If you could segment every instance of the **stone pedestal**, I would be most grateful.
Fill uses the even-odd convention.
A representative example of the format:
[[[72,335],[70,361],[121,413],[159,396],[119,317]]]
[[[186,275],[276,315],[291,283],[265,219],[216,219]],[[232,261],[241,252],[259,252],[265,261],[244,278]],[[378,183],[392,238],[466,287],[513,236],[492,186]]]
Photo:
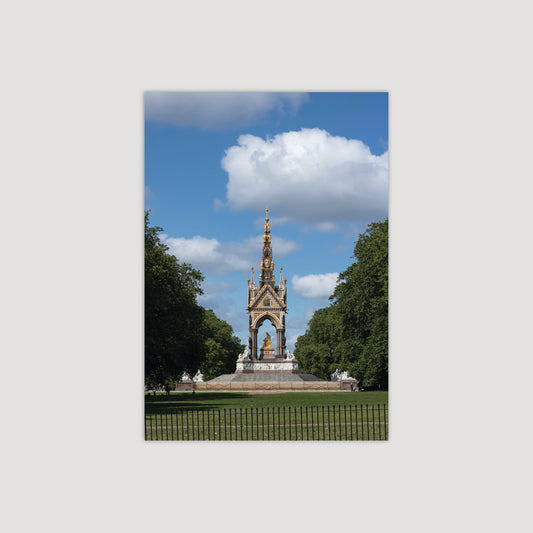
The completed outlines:
[[[260,351],[260,359],[263,360],[275,359],[276,358],[273,347],[266,348],[262,347]]]

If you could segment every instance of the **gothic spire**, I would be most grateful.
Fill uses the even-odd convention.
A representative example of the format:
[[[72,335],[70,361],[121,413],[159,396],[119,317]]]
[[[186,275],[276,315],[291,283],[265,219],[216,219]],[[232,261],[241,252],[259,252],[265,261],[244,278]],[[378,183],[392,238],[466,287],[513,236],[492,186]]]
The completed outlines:
[[[265,228],[264,226],[263,246],[260,279],[261,285],[268,283],[274,286],[274,272],[273,274],[274,267],[272,251],[271,239],[268,212],[268,206],[266,209]]]

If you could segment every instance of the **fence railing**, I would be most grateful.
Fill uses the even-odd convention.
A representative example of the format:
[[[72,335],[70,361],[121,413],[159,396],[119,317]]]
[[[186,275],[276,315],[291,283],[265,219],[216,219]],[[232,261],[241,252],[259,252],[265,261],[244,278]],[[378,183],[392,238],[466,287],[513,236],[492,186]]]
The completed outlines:
[[[222,409],[184,410],[175,409],[157,412],[145,412],[145,440],[281,440],[388,440],[388,404],[375,405],[350,405],[262,408],[232,408]]]

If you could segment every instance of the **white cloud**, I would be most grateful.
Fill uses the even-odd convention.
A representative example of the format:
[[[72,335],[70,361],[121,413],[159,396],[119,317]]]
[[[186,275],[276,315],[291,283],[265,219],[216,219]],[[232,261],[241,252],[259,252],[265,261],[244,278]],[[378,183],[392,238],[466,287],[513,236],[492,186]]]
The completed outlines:
[[[339,225],[335,223],[329,222],[321,222],[317,224],[316,223],[315,227],[317,231],[322,232],[334,232],[339,230]]]
[[[238,313],[236,310],[240,310],[243,306],[232,298],[228,298],[227,295],[235,296],[239,291],[232,285],[224,281],[215,281],[205,280],[202,284],[203,294],[197,297],[198,303],[207,309],[212,309],[218,317],[230,324],[233,328],[240,327],[245,321],[242,316],[242,313]],[[243,300],[245,296],[245,289],[242,288]]]
[[[221,162],[223,169],[228,173],[227,194],[227,205],[236,210],[247,209],[261,212],[267,204],[273,216],[283,217],[291,221],[310,223],[345,221],[376,221],[386,217],[388,206],[388,151],[381,155],[373,155],[365,144],[358,140],[330,135],[327,131],[315,128],[282,133],[266,140],[252,135],[241,135],[238,139],[238,144],[227,149]]]
[[[292,278],[292,285],[295,293],[304,298],[328,298],[333,292],[337,283],[338,273],[326,273],[324,274],[319,274],[303,276],[294,275]]]
[[[262,234],[239,242],[230,242],[222,243],[215,239],[210,239],[200,236],[195,236],[191,238],[173,238],[161,234],[162,241],[169,247],[169,251],[177,257],[179,261],[190,263],[194,267],[204,272],[212,272],[220,274],[238,271],[248,271],[252,266],[257,267],[261,259],[262,247]],[[301,247],[298,243],[278,237],[272,237],[272,247],[274,260],[276,264],[276,258],[283,258]]]
[[[269,112],[275,110],[282,112],[293,112],[304,102],[308,99],[308,95],[304,93],[285,93],[237,92],[145,92],[145,115],[147,120],[183,126],[191,126],[203,129],[217,129],[229,126],[244,126],[264,116]]]
[[[216,282],[208,280],[204,280],[202,284],[203,294],[198,296],[197,299],[200,304],[205,307],[209,307],[211,305],[216,305],[220,298],[220,295],[232,287],[230,284],[224,281],[220,282]]]
[[[245,314],[240,310],[245,307],[245,303],[236,302],[232,299],[218,298],[208,303],[203,303],[198,299],[200,304],[207,309],[212,309],[216,316],[220,319],[228,323],[233,329],[235,336],[237,330],[242,327],[243,324],[247,325],[247,320]]]

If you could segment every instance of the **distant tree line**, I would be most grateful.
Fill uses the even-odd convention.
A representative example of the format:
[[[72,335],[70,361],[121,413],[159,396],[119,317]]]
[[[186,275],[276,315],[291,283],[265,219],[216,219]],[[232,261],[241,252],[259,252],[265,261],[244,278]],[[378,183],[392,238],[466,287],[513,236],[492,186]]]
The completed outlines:
[[[164,229],[160,227],[149,227],[149,212],[145,212],[145,383],[150,387],[160,384],[173,389],[175,381],[179,380],[184,371],[193,377],[199,369],[207,380],[224,373],[232,373],[235,369],[237,356],[244,348],[239,339],[233,335],[232,327],[224,321],[218,318],[212,310],[206,310],[197,303],[197,297],[202,294],[201,283],[204,278],[201,272],[188,264],[179,262],[177,258],[168,252],[168,247],[162,243],[158,234]]]
[[[339,281],[331,298],[332,302],[330,306],[316,311],[308,324],[308,328],[304,335],[298,337],[295,348],[295,354],[301,372],[310,373],[325,379],[331,379],[331,374],[337,369],[346,370],[352,377],[356,378],[365,389],[388,389],[388,220],[370,224],[355,244],[354,254],[355,262],[339,275]]]

